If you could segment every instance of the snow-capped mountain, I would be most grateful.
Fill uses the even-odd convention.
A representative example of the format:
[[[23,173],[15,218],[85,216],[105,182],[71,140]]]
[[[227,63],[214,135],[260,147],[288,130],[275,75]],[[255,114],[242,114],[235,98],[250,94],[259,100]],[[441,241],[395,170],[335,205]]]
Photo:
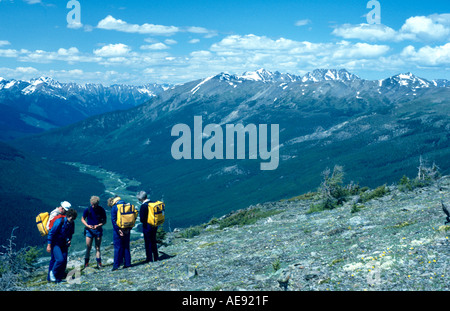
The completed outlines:
[[[91,116],[111,111],[128,109],[144,103],[166,89],[168,85],[149,84],[140,86],[118,85],[104,86],[100,84],[90,84],[62,83],[48,77],[39,77],[29,81],[0,79],[0,126],[1,130],[0,140],[7,140],[53,128],[70,124],[84,119]]]
[[[256,81],[267,82],[295,82],[299,80],[301,78],[298,76],[292,75],[288,73],[281,73],[277,71],[273,73],[264,69],[265,68],[262,68],[255,71],[245,72],[240,76],[238,76],[239,79],[244,80]]]
[[[164,197],[170,206],[171,225],[178,226],[197,221],[200,214],[206,219],[245,207],[241,204],[255,204],[264,200],[276,200],[308,191],[319,184],[322,171],[337,164],[345,167],[347,180],[366,186],[395,182],[403,175],[412,176],[417,173],[417,160],[422,156],[436,162],[447,175],[450,171],[449,107],[450,89],[410,74],[401,74],[382,80],[363,80],[344,70],[316,70],[299,79],[286,80],[287,76],[260,69],[240,75],[223,73],[177,85],[149,100],[146,104],[125,111],[117,111],[92,117],[72,125],[14,142],[17,148],[56,160],[78,162],[95,165],[132,177],[151,188],[154,198]],[[265,161],[251,150],[250,139],[260,139],[262,134],[260,125],[279,125],[278,148],[271,144],[279,153],[279,164],[275,170],[262,172],[259,166]],[[227,125],[254,125],[260,131],[247,137],[241,130],[246,142],[243,159],[227,156]],[[183,131],[183,146],[176,147],[191,153],[185,159],[175,159],[172,153],[177,137],[173,135],[174,125],[185,124],[190,131]],[[216,159],[196,158],[196,151],[213,150],[219,155]],[[201,130],[213,124],[214,135]],[[193,120],[201,115],[202,124],[199,129]],[[186,213],[186,207],[196,208],[195,213]],[[85,148],[95,141],[95,148]],[[271,128],[269,142],[273,136]]]
[[[303,82],[312,82],[331,81],[329,80],[338,81],[353,81],[361,78],[357,77],[359,76],[349,73],[347,70],[343,69],[338,70],[334,69],[317,69],[303,76],[301,80]]]
[[[26,81],[0,79],[0,125],[1,131],[0,140],[7,140],[70,124],[94,115],[116,110],[124,110],[142,104],[174,87],[167,85],[148,84],[140,86],[122,85],[104,86],[100,84],[90,84],[62,83],[46,76]],[[183,89],[191,95],[214,95],[220,98],[231,92],[245,94],[255,87],[265,89],[266,94],[271,93],[271,102],[279,102],[292,91],[298,92],[304,99],[317,100],[326,96],[338,96],[346,99],[347,104],[355,100],[364,101],[375,96],[380,100],[384,97],[394,98],[419,96],[427,89],[431,90],[449,87],[450,81],[441,79],[430,81],[416,76],[411,73],[403,73],[380,80],[365,80],[343,69],[317,69],[302,76],[288,73],[272,72],[262,68],[255,71],[249,71],[239,74],[222,73],[198,80],[185,83],[176,87],[177,91]],[[179,108],[180,103],[173,101],[165,109],[171,110]],[[261,101],[262,97],[258,95],[257,102]],[[291,105],[299,104],[291,101]]]
[[[435,86],[438,86],[437,83],[433,83],[433,81],[429,81],[425,79],[419,77],[409,72],[407,73],[398,74],[396,75],[391,77],[384,80],[382,80],[382,85],[395,85],[407,87],[412,88],[427,88]]]

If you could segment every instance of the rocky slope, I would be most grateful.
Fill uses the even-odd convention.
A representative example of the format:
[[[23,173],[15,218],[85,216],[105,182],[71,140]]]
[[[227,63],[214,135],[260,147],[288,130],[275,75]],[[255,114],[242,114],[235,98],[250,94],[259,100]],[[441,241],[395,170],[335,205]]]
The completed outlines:
[[[397,186],[389,186],[389,193],[380,198],[356,205],[360,211],[351,210],[358,198],[354,196],[342,206],[335,209],[312,213],[307,212],[313,202],[307,195],[288,200],[255,205],[244,211],[236,212],[212,221],[205,226],[174,231],[166,235],[167,246],[160,246],[161,261],[144,264],[143,240],[132,242],[132,267],[111,272],[112,246],[105,246],[103,252],[105,266],[101,271],[91,267],[81,270],[81,276],[68,283],[52,284],[46,282],[46,267],[39,268],[26,284],[26,290],[47,291],[144,291],[201,290],[305,291],[317,290],[321,291],[410,290],[449,290],[450,273],[447,266],[450,259],[449,236],[445,230],[441,201],[450,205],[450,176],[445,176],[437,183],[410,191],[400,191]],[[243,212],[264,215],[256,223],[252,224],[222,228],[224,222]],[[81,263],[83,255],[70,255],[69,270]]]

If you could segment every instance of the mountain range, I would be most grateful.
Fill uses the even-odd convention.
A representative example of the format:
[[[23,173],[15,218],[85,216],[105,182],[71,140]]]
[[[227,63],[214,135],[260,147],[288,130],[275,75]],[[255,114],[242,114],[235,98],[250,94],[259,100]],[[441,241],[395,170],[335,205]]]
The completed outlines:
[[[104,86],[100,84],[91,84],[61,83],[51,78],[41,77],[28,81],[0,79],[0,140],[5,141],[20,137],[71,124],[91,116],[115,110],[122,110],[137,106],[147,101],[152,97],[166,89],[168,85],[149,84],[141,86],[119,85]]]
[[[80,162],[105,168],[141,182],[142,187],[148,190],[152,198],[165,200],[167,209],[167,225],[186,227],[252,204],[285,198],[315,189],[320,183],[322,171],[337,164],[344,166],[346,180],[366,186],[395,182],[403,175],[415,176],[420,156],[427,160],[435,162],[445,175],[450,172],[450,97],[449,80],[426,80],[409,73],[401,74],[382,80],[364,80],[345,70],[316,70],[302,77],[261,69],[239,75],[223,73],[171,87],[150,98],[146,103],[124,111],[115,111],[91,117],[77,123],[11,142],[19,150],[58,161]],[[195,116],[202,116],[203,125],[214,124],[224,129],[227,124],[279,124],[279,165],[275,171],[260,171],[260,160],[251,159],[247,149],[245,159],[175,160],[170,152],[175,139],[171,132],[175,124],[184,124],[193,129]],[[202,143],[210,138],[203,135]]]

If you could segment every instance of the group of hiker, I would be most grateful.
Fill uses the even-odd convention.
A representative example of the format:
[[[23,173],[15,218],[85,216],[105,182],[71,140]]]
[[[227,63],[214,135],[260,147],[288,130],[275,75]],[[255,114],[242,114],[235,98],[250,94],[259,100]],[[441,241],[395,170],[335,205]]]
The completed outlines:
[[[134,226],[139,214],[139,218],[143,226],[143,231],[146,255],[145,263],[159,260],[156,237],[157,228],[164,222],[164,203],[160,201],[152,202],[145,191],[139,191],[136,196],[141,205],[138,211],[133,204],[127,203],[118,196],[109,198],[107,203],[111,210],[111,218],[113,229],[114,258],[112,272],[120,267],[127,268],[131,266],[130,240],[131,230]],[[75,229],[74,221],[77,217],[77,212],[68,201],[64,201],[50,213],[41,213],[36,220],[41,235],[47,235],[47,250],[51,255],[48,272],[47,281],[59,283],[64,280],[67,261],[68,252]],[[84,210],[81,220],[84,226],[84,234],[86,238],[86,249],[84,261],[84,267],[88,267],[92,245],[95,243],[97,269],[102,269],[101,248],[103,233],[103,227],[107,221],[106,211],[100,204],[100,198],[93,195],[90,199],[90,205]]]

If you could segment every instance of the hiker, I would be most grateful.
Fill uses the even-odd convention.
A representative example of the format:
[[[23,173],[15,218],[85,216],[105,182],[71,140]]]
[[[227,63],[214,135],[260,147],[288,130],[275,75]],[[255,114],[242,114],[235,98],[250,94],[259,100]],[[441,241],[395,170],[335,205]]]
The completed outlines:
[[[65,201],[61,202],[59,207],[56,208],[50,213],[49,218],[47,224],[47,230],[51,229],[49,227],[49,226],[53,218],[59,215],[63,215],[71,208],[71,204],[69,202]]]
[[[103,226],[106,222],[107,218],[106,213],[103,207],[99,205],[100,199],[98,196],[92,196],[90,199],[90,206],[84,210],[81,220],[85,227],[84,232],[86,239],[85,268],[89,266],[91,248],[92,246],[93,240],[95,240],[96,257],[97,267],[98,269],[102,268],[101,253],[100,249],[102,240],[103,232]]]
[[[132,213],[133,222],[131,227],[123,228],[119,227],[118,222],[120,223],[119,214],[119,208],[124,206],[129,205],[122,200],[118,195],[113,198],[108,199],[108,204],[111,208],[111,218],[113,226],[113,233],[114,255],[114,259],[112,271],[116,270],[124,263],[123,268],[127,268],[131,266],[130,240],[131,230],[137,215],[137,210]]]
[[[47,281],[58,283],[61,282],[64,277],[67,264],[68,249],[70,246],[73,233],[74,233],[75,225],[74,221],[77,217],[77,213],[75,209],[71,208],[67,210],[64,216],[58,219],[54,222],[53,226],[49,232],[47,242],[48,240],[47,252],[51,253],[51,258],[49,266]]]
[[[147,195],[146,191],[140,191],[136,196],[142,204],[139,210],[140,216],[140,220],[143,226],[143,231],[145,248],[146,252],[146,258],[145,262],[152,262],[158,260],[158,254],[156,236],[157,231],[158,227],[153,226],[148,223],[149,203],[151,202]]]

